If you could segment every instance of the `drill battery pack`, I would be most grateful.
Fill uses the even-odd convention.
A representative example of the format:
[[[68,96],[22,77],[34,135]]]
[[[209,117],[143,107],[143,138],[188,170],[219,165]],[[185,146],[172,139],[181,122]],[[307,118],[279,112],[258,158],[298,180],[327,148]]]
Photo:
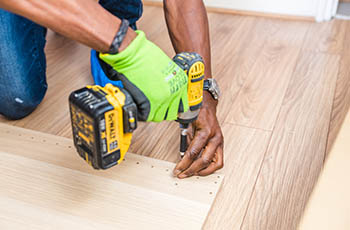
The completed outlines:
[[[115,165],[120,163],[123,159],[131,143],[132,133],[137,127],[137,107],[129,93],[123,89],[108,84],[104,87],[98,86],[88,86],[72,92],[69,98],[69,102],[74,144],[80,156],[95,169],[107,169]]]

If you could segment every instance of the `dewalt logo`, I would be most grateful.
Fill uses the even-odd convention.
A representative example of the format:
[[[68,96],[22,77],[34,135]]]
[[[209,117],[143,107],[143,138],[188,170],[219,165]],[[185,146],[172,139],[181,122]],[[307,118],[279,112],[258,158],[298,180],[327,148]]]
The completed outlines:
[[[106,126],[107,152],[110,153],[114,151],[118,146],[118,142],[117,117],[117,112],[112,110],[106,113],[105,114]]]
[[[110,139],[115,139],[116,137],[115,117],[115,113],[112,113],[108,115],[108,122],[110,131],[109,136]]]

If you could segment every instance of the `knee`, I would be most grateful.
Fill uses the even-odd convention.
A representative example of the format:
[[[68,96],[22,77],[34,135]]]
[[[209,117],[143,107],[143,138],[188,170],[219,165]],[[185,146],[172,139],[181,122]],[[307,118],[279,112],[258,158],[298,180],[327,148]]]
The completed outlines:
[[[24,89],[20,90],[7,90],[6,96],[1,98],[0,105],[0,113],[8,119],[12,120],[16,120],[21,119],[27,116],[33,112],[42,101],[46,92],[46,87],[39,90],[34,92],[29,90]]]
[[[44,50],[46,29],[22,17],[12,14],[0,9],[0,39],[0,114],[10,119],[20,119],[32,113],[42,100],[46,92],[47,87],[46,78],[46,63]]]

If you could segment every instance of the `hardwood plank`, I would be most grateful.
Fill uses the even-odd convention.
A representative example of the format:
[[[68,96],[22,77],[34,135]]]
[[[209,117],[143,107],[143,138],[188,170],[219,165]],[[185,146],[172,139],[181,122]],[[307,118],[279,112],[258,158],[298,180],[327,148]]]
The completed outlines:
[[[251,226],[257,229],[267,226],[286,226],[279,223],[284,222],[294,224],[299,217],[310,190],[317,177],[320,165],[318,151],[314,163],[311,167],[311,154],[326,143],[323,137],[324,127],[320,128],[327,116],[315,121],[313,117],[304,123],[306,115],[314,117],[315,110],[325,104],[316,104],[316,97],[321,97],[324,103],[328,103],[332,94],[321,87],[318,82],[327,82],[324,87],[333,88],[333,82],[327,74],[337,76],[336,68],[331,67],[325,74],[326,68],[333,65],[324,60],[333,59],[308,53],[319,52],[340,53],[342,56],[328,140],[328,150],[336,135],[349,104],[348,43],[348,22],[335,21],[331,23],[319,24],[268,19],[235,15],[209,13],[212,46],[213,72],[223,91],[217,113],[224,130],[226,163],[223,171],[230,176],[222,189],[224,195],[220,195],[206,224],[204,229],[238,229],[241,224],[251,196],[267,144],[270,131],[276,121],[283,123],[283,118],[278,118],[278,107],[284,106],[283,116],[294,117],[295,121],[282,124],[286,131],[275,130],[274,138],[270,143],[269,154],[259,178],[253,201],[258,204],[250,205],[244,228]],[[44,101],[34,113],[20,121],[8,121],[0,117],[0,121],[44,132],[71,138],[71,130],[69,118],[67,98],[70,92],[92,82],[88,57],[89,49],[53,33],[48,33],[46,50],[48,65],[48,77],[49,89]],[[178,161],[178,124],[173,122],[141,123],[134,134],[130,151],[142,155],[174,162]],[[170,56],[174,54],[165,25],[162,9],[158,7],[146,7],[139,28],[145,31],[149,39],[156,43]],[[73,151],[68,155],[60,155],[51,160],[50,153],[36,147],[36,153],[30,159],[44,162],[85,173],[91,173],[91,169],[80,159],[72,148],[71,142],[59,141],[57,148],[61,151]],[[298,52],[301,46],[304,51],[305,68],[299,62],[299,71],[292,76],[284,103],[282,99],[286,91],[286,72],[280,65],[281,60],[286,66],[288,53]],[[15,205],[29,212],[25,220],[31,221],[31,212],[46,213],[45,209],[38,209],[29,204],[17,201]],[[113,180],[123,180],[123,176],[117,177],[114,169],[110,171],[98,172],[92,171],[94,175]],[[159,171],[155,171],[154,175],[144,180],[147,186],[155,186]],[[0,213],[13,212],[10,208],[3,210],[1,205],[11,203],[13,199],[5,198],[0,201]],[[149,164],[140,161],[141,164],[130,166],[140,178],[145,176],[137,168]],[[24,145],[30,144],[32,140],[30,133],[23,136],[13,135],[14,139],[25,138]],[[62,216],[57,222],[64,218],[73,218],[67,222],[76,222],[75,218],[56,212],[51,216]],[[238,125],[228,124],[232,111],[235,119],[240,118]],[[310,168],[307,185],[297,177],[304,177],[307,173],[305,167]],[[37,142],[50,141],[50,146],[56,145],[55,138],[38,139]],[[290,109],[290,116],[287,111],[288,101],[299,105]],[[173,164],[168,167],[158,168],[162,172],[171,172]],[[261,220],[262,226],[247,225],[247,221],[253,220],[254,224]],[[11,151],[17,142],[8,142],[5,146]],[[250,120],[245,120],[241,111],[249,111]],[[269,131],[251,129],[242,126],[246,125],[264,129]],[[268,73],[267,68],[277,75],[270,76],[261,72]],[[28,158],[23,152],[17,151],[16,155]],[[323,133],[316,139],[315,130]],[[201,194],[201,191],[192,191],[193,196]],[[290,195],[285,195],[288,188],[292,191]],[[257,77],[251,73],[253,69],[258,73]],[[272,192],[271,199],[277,200],[271,202],[268,193]],[[310,89],[312,84],[316,85],[315,89]],[[299,87],[307,92],[297,91]],[[251,214],[261,212],[257,217]],[[271,65],[265,67],[265,61]],[[296,98],[303,94],[305,98]],[[296,184],[294,189],[290,183]],[[347,37],[342,38],[346,31]],[[307,81],[313,81],[305,86]],[[259,117],[262,110],[263,117]],[[312,131],[311,126],[317,129]],[[267,163],[276,160],[276,163]],[[280,167],[277,162],[282,162]],[[278,87],[276,92],[274,85]],[[323,94],[317,92],[321,90]]]
[[[346,38],[344,42],[341,57],[340,66],[335,93],[334,101],[333,103],[332,114],[329,133],[328,137],[327,148],[327,156],[331,149],[346,115],[349,110],[350,106],[350,56],[350,23],[346,22],[347,27],[346,30]]]
[[[290,22],[281,20],[259,19],[247,38],[251,42],[239,46],[248,51],[247,54],[250,59],[254,59],[253,65],[249,66],[248,71],[248,75],[238,95],[236,94],[225,121],[234,124],[268,130],[272,130],[281,103],[288,83],[295,66],[297,56],[306,33],[311,23],[301,22]],[[256,50],[251,50],[252,45]],[[237,57],[242,58],[241,53]]]
[[[256,27],[255,32],[260,39],[265,40],[265,43],[269,45],[280,46],[293,47],[298,49],[303,45],[306,34],[312,24],[311,22],[293,21],[279,20],[273,19],[259,18],[256,23],[255,27]]]
[[[251,67],[255,62],[254,54],[260,52],[260,48],[263,44],[263,41],[259,41],[255,33],[251,32],[255,30],[256,19],[252,17],[248,17],[232,16],[228,18],[224,15],[214,14],[209,15],[212,50],[212,65],[214,77],[219,83],[222,94],[217,111],[217,116],[220,123],[223,124],[228,114],[229,114],[230,106],[237,96],[242,86],[246,79]],[[229,32],[230,36],[226,36]]]
[[[247,79],[254,65],[257,61],[257,57],[261,55],[264,45],[276,47],[283,46],[298,48],[302,45],[303,39],[310,23],[300,22],[289,22],[281,20],[274,20],[257,18],[251,17],[231,16],[215,14],[210,14],[209,19],[211,23],[211,32],[213,64],[214,73],[222,89],[223,93],[218,109],[218,118],[221,123],[225,121],[233,107],[232,105],[237,99],[239,92]],[[231,36],[227,36],[229,32]]]
[[[305,213],[299,226],[299,230],[307,230],[316,229],[320,230],[337,229],[350,229],[350,200],[349,196],[350,192],[350,182],[347,177],[350,173],[349,162],[350,164],[350,156],[349,152],[350,146],[349,142],[350,130],[350,112],[347,116],[330,154],[322,173],[308,204]]]
[[[85,219],[66,214],[58,211],[50,210],[40,207],[36,207],[33,205],[13,199],[8,198],[0,197],[0,226],[4,229],[29,230],[28,229],[42,230],[53,229],[66,229],[68,225],[72,229],[78,229],[82,227],[82,221],[84,224],[84,229],[90,230],[99,229],[111,229],[109,230],[115,229],[108,225],[100,223],[95,222],[85,218]]]
[[[225,165],[223,172],[225,175],[225,180],[220,192],[217,197],[204,227],[204,229],[238,229],[242,223],[245,212],[247,208],[250,196],[252,193],[259,169],[263,160],[264,156],[269,140],[271,134],[270,132],[235,126],[230,124],[224,124],[223,129],[225,140]]]
[[[16,200],[19,204],[18,209],[28,205],[35,211],[27,218],[37,221],[43,209],[52,214],[59,212],[58,217],[65,219],[67,215],[73,217],[74,223],[89,224],[85,219],[92,221],[97,225],[104,224],[115,227],[133,229],[149,226],[153,229],[176,229],[180,227],[200,229],[205,220],[223,179],[223,175],[218,174],[203,178],[191,178],[187,180],[180,180],[171,176],[171,170],[175,164],[128,153],[125,161],[112,169],[105,171],[94,170],[80,159],[72,145],[72,140],[6,125],[0,123],[0,151],[3,159],[0,163],[1,178],[0,201],[6,203],[10,199]],[[11,225],[14,216],[0,216],[0,226]],[[21,212],[12,209],[11,213],[18,217]],[[72,218],[66,219],[68,229]],[[38,225],[46,223],[33,222]],[[138,221],[134,221],[136,217]]]
[[[305,44],[304,42],[303,50],[309,51],[322,52],[333,54],[340,54],[343,48],[343,44],[345,37],[346,21],[342,20],[331,20],[331,21],[319,23],[313,23],[309,30],[305,39]]]
[[[287,48],[280,46],[265,46],[261,53],[257,58],[257,61],[249,74],[248,78],[232,106],[231,105],[231,110],[225,121],[230,123],[249,127],[262,129],[271,131],[273,128],[279,111],[290,79],[294,70],[299,52],[300,51],[293,48]]]
[[[299,58],[298,64],[288,88],[278,120],[260,173],[241,229],[295,229],[299,221],[314,184],[323,165],[323,158],[325,153],[327,136],[336,81],[334,74],[338,72],[339,56],[335,55],[318,54],[310,52],[303,52]]]

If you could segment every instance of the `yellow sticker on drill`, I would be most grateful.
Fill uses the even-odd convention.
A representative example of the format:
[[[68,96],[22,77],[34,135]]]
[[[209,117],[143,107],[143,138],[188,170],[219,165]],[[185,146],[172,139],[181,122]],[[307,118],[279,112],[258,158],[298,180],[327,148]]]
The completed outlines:
[[[106,113],[105,114],[106,128],[107,148],[107,152],[110,153],[111,153],[117,150],[118,148],[118,132],[117,128],[118,122],[117,111],[113,110]]]

